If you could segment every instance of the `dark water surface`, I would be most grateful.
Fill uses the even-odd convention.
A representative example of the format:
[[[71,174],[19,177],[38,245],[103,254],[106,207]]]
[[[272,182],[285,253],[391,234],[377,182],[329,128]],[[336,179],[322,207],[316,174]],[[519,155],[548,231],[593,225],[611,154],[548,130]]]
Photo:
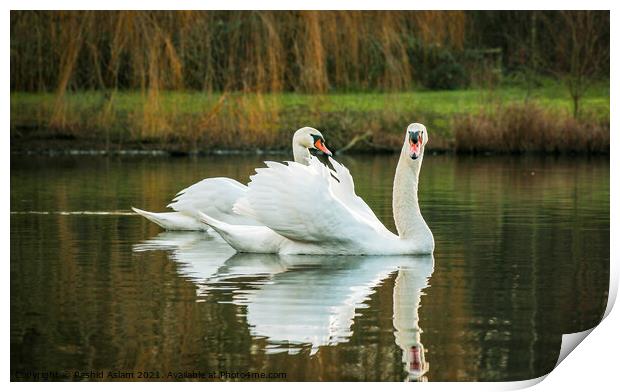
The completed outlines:
[[[58,371],[61,379],[87,379],[81,372],[113,371],[132,372],[135,380],[143,370],[166,380],[170,371],[187,380],[193,370],[220,377],[220,372],[262,372],[278,381],[284,372],[287,380],[392,380],[419,379],[432,381],[519,380],[540,376],[552,370],[559,354],[561,334],[584,330],[598,324],[606,305],[609,275],[609,158],[464,157],[426,156],[419,186],[421,209],[436,239],[434,257],[366,257],[237,255],[219,238],[203,233],[163,233],[153,224],[128,212],[131,205],[160,212],[177,191],[207,176],[229,176],[246,183],[248,175],[265,159],[286,159],[281,156],[217,156],[201,158],[113,157],[11,157],[11,379],[33,378],[23,372]],[[341,156],[356,181],[356,189],[390,229],[394,229],[391,210],[392,181],[396,156]]]

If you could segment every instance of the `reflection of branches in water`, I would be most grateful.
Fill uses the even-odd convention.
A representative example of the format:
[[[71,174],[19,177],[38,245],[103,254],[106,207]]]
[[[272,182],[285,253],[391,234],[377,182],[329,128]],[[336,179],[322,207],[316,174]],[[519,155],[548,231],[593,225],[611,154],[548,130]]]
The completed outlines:
[[[220,240],[202,233],[163,233],[155,238],[135,246],[133,251],[166,250],[171,252],[171,258],[180,264],[182,273],[198,286],[197,294],[202,298],[213,290],[231,292],[233,304],[245,307],[245,315],[251,336],[266,339],[266,351],[271,354],[286,352],[296,354],[308,348],[312,356],[323,346],[331,346],[350,341],[355,318],[379,285],[394,272],[398,270],[393,295],[393,322],[395,339],[402,352],[404,366],[410,380],[421,380],[428,369],[423,346],[420,340],[421,331],[418,325],[420,297],[433,271],[434,261],[432,256],[416,257],[406,256],[323,256],[256,254],[235,254]]]

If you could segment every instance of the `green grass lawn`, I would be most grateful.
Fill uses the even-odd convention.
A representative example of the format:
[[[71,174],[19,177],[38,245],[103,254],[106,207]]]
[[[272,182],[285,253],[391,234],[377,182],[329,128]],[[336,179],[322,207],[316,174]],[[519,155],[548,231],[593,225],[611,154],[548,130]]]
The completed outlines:
[[[336,112],[345,110],[366,112],[386,110],[434,112],[447,115],[458,113],[472,113],[477,112],[492,103],[524,102],[527,97],[527,92],[524,88],[514,87],[502,87],[492,90],[473,89],[446,91],[420,91],[389,93],[334,93],[322,95],[312,95],[292,93],[265,94],[260,97],[267,103],[276,103],[283,110],[299,107],[310,107],[317,110]],[[195,114],[213,106],[221,96],[217,93],[213,94],[188,91],[166,91],[161,93],[162,110],[171,111],[184,114]],[[572,110],[572,103],[566,87],[559,83],[548,83],[544,86],[530,91],[529,99],[549,108],[568,111]],[[582,106],[586,112],[608,117],[610,102],[608,84],[598,84],[588,90],[582,100]],[[11,93],[11,104],[12,112],[19,112],[21,106],[51,107],[54,102],[54,95],[50,93],[19,93]],[[70,106],[77,109],[90,109],[104,104],[104,94],[96,91],[85,91],[76,93],[68,93],[66,98]],[[115,97],[115,106],[120,110],[129,112],[139,110],[146,99],[146,95],[135,91],[119,91]],[[242,94],[236,93],[232,97],[238,97]]]

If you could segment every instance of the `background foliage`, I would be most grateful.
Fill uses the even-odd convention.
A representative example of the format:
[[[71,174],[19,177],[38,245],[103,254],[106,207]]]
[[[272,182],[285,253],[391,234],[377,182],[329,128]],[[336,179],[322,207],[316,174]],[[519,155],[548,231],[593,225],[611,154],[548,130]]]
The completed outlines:
[[[11,11],[11,117],[12,141],[31,140],[26,130],[51,131],[51,138],[84,138],[90,135],[109,146],[115,143],[155,141],[184,144],[181,149],[202,147],[244,148],[237,142],[240,131],[258,147],[281,147],[281,134],[305,125],[321,127],[344,141],[369,133],[367,148],[397,148],[401,138],[391,134],[413,120],[432,125],[437,148],[458,148],[455,128],[464,123],[495,137],[505,122],[512,123],[512,113],[526,113],[518,118],[539,117],[536,123],[555,128],[540,131],[563,138],[553,144],[571,150],[592,150],[572,143],[563,130],[569,116],[578,119],[568,129],[588,128],[596,135],[585,144],[607,147],[609,138],[609,11]],[[436,106],[431,90],[456,90],[463,93],[443,97],[461,102],[456,110],[450,100]],[[499,146],[490,141],[491,149],[512,151],[514,143]],[[527,134],[528,121],[519,121],[519,134]],[[549,150],[548,145],[539,145],[536,150]],[[475,101],[466,103],[474,90]]]

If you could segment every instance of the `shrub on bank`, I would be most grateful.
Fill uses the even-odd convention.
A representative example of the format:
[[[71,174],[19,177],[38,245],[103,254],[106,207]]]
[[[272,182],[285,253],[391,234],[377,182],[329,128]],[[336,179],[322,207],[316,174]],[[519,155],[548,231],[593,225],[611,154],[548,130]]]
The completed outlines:
[[[564,113],[546,109],[531,103],[511,104],[504,106],[499,105],[491,109],[484,110],[474,114],[454,116],[453,124],[456,152],[508,152],[515,153],[530,152],[553,153],[565,152],[582,153],[609,153],[610,137],[609,121],[605,122],[594,118],[576,119]]]

